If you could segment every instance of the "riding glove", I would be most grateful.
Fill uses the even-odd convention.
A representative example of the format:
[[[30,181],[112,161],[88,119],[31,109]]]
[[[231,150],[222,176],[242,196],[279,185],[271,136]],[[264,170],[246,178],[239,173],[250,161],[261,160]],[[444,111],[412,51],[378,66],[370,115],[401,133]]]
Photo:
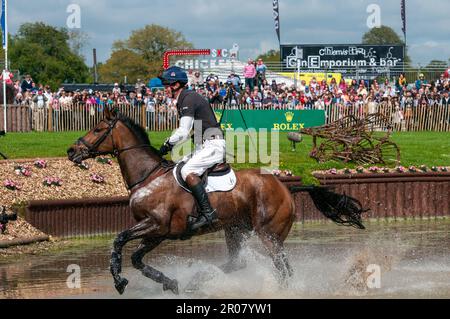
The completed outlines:
[[[173,148],[174,147],[171,143],[170,145],[168,138],[163,145],[161,147],[159,151],[160,155],[163,156],[167,155]]]

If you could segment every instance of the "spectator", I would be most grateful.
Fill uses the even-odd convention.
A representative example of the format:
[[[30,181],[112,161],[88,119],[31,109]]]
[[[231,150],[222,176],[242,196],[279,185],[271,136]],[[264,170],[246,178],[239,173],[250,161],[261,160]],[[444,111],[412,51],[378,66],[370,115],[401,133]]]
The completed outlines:
[[[245,67],[244,70],[245,86],[250,88],[250,91],[253,91],[254,87],[254,81],[256,74],[256,70],[254,64],[253,66],[253,61],[252,59],[248,59],[248,63]]]
[[[424,74],[420,74],[418,80],[416,80],[415,86],[417,90],[419,90],[425,86],[428,86],[428,82],[429,81],[425,80]]]
[[[204,82],[202,74],[198,71],[197,71],[195,72],[194,73],[192,77],[191,84],[191,85],[196,88],[199,88],[200,86],[204,86],[205,83]]]
[[[27,90],[31,91],[33,88],[34,81],[33,83],[31,76],[28,74],[27,74],[21,85],[22,92],[26,92]]]
[[[13,82],[14,74],[7,70],[3,70],[5,71],[0,74],[0,78],[1,84],[3,81],[3,75],[5,75],[5,81],[7,85],[13,85]]]
[[[256,65],[257,79],[258,85],[257,85],[261,91],[261,87],[266,78],[266,74],[267,68],[262,59],[258,59],[257,66]]]
[[[441,105],[446,106],[444,107],[448,107],[450,106],[450,102],[449,91],[444,91],[443,96],[441,101]]]

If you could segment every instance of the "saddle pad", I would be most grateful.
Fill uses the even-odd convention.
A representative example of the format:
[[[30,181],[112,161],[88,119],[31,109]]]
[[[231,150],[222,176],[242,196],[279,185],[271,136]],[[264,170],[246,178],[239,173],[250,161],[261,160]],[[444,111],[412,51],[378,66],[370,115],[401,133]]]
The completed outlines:
[[[235,187],[237,182],[237,178],[232,168],[229,172],[221,176],[208,176],[205,178],[202,178],[202,181],[206,180],[205,184],[204,182],[206,193],[218,192],[227,192],[233,190]],[[173,175],[179,186],[183,188],[186,192],[192,193],[187,187],[186,183],[182,180],[180,172],[182,167],[185,163],[180,161],[173,170]]]

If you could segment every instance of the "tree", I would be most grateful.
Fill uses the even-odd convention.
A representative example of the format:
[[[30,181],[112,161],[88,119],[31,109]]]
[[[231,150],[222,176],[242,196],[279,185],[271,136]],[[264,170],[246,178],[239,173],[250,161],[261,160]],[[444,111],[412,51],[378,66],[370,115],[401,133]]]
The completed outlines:
[[[71,49],[71,51],[84,59],[85,58],[82,53],[83,50],[89,40],[89,35],[86,33],[82,31],[78,30],[71,30],[68,32],[69,40],[69,45]]]
[[[69,37],[67,29],[63,28],[57,28],[45,24],[41,22],[35,23],[26,23],[21,25],[16,35],[12,37],[10,48],[11,69],[18,69],[22,74],[26,73],[31,75],[35,82],[49,85],[55,90],[62,82],[71,83],[85,83],[89,78],[89,70],[80,56],[71,51],[69,44]]]
[[[262,54],[257,57],[257,59],[262,59],[264,63],[270,63],[279,64],[280,62],[280,51],[278,50],[274,50],[272,49],[267,52]],[[276,71],[279,71],[279,68],[275,68]],[[268,66],[269,69],[271,69],[271,66]]]
[[[102,82],[122,82],[125,76],[127,77],[127,81],[131,83],[136,82],[138,78],[145,79],[149,71],[149,67],[145,60],[139,54],[127,49],[120,49],[113,52],[110,58],[105,64],[101,64],[98,69]]]
[[[387,26],[381,26],[373,28],[369,31],[364,34],[362,40],[362,44],[377,45],[387,45],[391,44],[404,45],[404,41],[400,37],[393,29]],[[405,55],[405,63],[408,64],[412,61],[411,60],[406,52]]]
[[[153,24],[148,25],[141,29],[133,31],[128,39],[123,41],[116,41],[113,45],[113,50],[111,58],[105,64],[101,69],[100,75],[102,76],[102,81],[110,80],[121,81],[120,75],[122,76],[127,75],[130,80],[136,78],[149,78],[157,75],[162,67],[163,54],[168,50],[187,49],[193,49],[193,44],[187,41],[181,33],[163,26]],[[115,58],[118,56],[127,57],[127,66],[123,65]],[[129,73],[130,70],[138,70],[144,73],[143,62],[147,67],[144,75],[139,72],[139,76]],[[112,77],[113,73],[117,76]],[[131,64],[136,62],[136,65]],[[121,52],[118,54],[114,53]]]

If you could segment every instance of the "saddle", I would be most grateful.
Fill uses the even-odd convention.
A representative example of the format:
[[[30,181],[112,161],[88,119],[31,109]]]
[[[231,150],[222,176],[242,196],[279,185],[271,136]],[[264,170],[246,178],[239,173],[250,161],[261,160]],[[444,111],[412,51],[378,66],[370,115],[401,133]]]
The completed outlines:
[[[208,169],[206,171],[202,176],[200,176],[202,183],[208,193],[220,191],[223,192],[231,191],[235,187],[237,180],[236,176],[230,165],[227,163],[219,163]],[[185,162],[181,162],[176,165],[173,171],[174,176],[179,186],[183,188],[187,192],[191,193],[188,186],[183,179],[181,175],[181,171],[185,164]]]

